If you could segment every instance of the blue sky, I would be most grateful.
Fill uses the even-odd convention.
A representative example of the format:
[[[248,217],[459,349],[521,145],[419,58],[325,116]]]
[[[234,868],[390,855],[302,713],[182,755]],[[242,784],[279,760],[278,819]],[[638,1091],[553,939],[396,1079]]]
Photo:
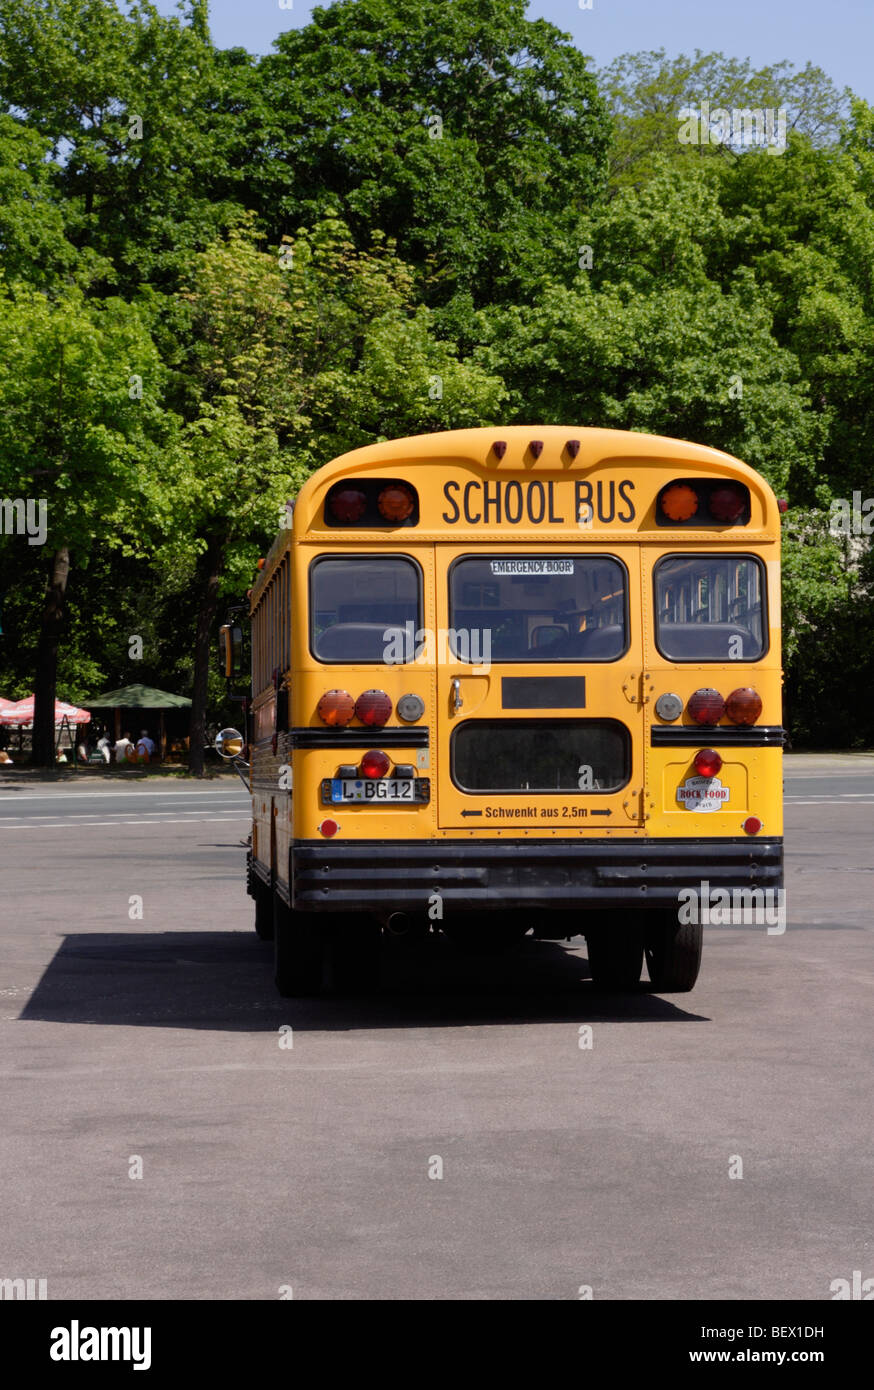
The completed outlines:
[[[809,60],[823,68],[839,87],[848,86],[874,104],[874,0],[592,0],[592,10],[580,10],[578,0],[529,0],[528,16],[546,18],[573,37],[574,43],[600,66],[624,52],[664,47],[670,55],[694,50],[721,51],[733,57],[750,57],[757,67],[787,58],[800,68]],[[209,0],[213,38],[220,47],[243,46],[253,53],[267,52],[278,32],[307,23],[312,7],[306,0],[292,0],[293,9],[281,10],[279,0]],[[156,0],[160,11],[172,13],[176,0]]]

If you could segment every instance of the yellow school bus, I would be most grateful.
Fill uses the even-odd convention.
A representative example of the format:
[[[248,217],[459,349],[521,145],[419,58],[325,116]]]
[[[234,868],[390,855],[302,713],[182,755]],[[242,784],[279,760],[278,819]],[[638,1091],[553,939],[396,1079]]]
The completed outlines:
[[[607,989],[637,988],[645,960],[654,989],[690,990],[699,972],[702,923],[680,920],[677,895],[690,888],[775,889],[782,887],[782,828],[779,507],[767,482],[749,466],[715,449],[662,437],[594,428],[514,426],[439,433],[361,447],[323,466],[305,483],[251,590],[252,697],[246,714],[254,824],[247,880],[260,936],[274,939],[276,982],[283,996],[373,986],[381,931],[438,931],[483,951],[527,934],[556,940],[585,935],[593,981]]]

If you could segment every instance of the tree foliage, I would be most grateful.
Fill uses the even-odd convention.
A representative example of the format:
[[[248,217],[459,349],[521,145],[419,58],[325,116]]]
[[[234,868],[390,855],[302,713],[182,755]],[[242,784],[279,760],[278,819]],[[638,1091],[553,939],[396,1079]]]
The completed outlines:
[[[0,534],[0,692],[15,697],[38,685],[38,709],[47,710],[56,679],[68,699],[139,679],[193,693],[192,754],[198,767],[205,727],[222,699],[208,660],[215,621],[226,596],[240,596],[302,479],[335,454],[381,438],[510,420],[624,427],[699,440],[745,458],[787,496],[784,600],[788,715],[795,737],[810,742],[874,738],[867,702],[873,604],[870,538],[829,532],[831,501],[874,493],[869,452],[874,398],[874,112],[812,64],[761,67],[721,54],[627,53],[599,73],[557,28],[526,16],[523,0],[337,0],[282,36],[266,58],[213,46],[204,0],[185,0],[169,18],[147,0],[0,0],[0,496],[47,501],[46,545]],[[729,109],[786,107],[788,135],[780,151],[678,141],[678,114],[706,102]],[[130,634],[144,635],[143,662],[129,658]]]

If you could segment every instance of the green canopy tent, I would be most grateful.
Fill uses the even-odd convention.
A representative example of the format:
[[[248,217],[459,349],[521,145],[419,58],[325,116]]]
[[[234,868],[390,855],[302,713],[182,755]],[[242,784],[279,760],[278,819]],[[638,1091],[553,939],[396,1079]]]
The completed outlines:
[[[161,760],[166,757],[166,738],[164,711],[168,709],[191,709],[191,699],[140,684],[133,684],[107,693],[93,699],[82,701],[83,707],[89,710],[112,709],[114,713],[114,736],[116,743],[121,735],[121,710],[157,711],[159,715],[159,743]]]

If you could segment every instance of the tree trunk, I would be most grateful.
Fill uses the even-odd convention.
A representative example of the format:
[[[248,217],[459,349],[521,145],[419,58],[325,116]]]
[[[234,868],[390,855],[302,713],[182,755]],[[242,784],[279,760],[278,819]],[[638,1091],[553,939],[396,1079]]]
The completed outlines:
[[[55,767],[55,709],[58,649],[66,607],[66,589],[70,565],[68,548],[61,545],[52,558],[38,642],[35,684],[35,702],[31,762],[35,767]]]
[[[189,770],[194,776],[202,776],[204,771],[204,749],[206,738],[206,718],[209,666],[212,654],[212,637],[218,602],[218,589],[223,566],[225,546],[222,540],[213,539],[209,543],[198,567],[201,584],[201,600],[197,620],[194,651],[194,676],[190,725]]]

